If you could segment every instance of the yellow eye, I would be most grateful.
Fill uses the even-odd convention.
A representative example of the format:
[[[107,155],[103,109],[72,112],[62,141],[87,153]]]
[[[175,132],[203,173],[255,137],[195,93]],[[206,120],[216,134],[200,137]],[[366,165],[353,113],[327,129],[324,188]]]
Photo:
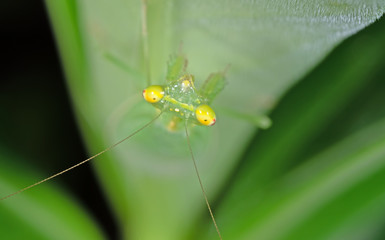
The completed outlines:
[[[156,85],[152,85],[143,90],[143,96],[146,101],[152,103],[156,103],[160,101],[163,98],[164,94],[164,90],[162,86]]]
[[[215,124],[216,120],[216,116],[215,113],[212,108],[211,108],[207,105],[203,104],[203,105],[198,106],[195,111],[196,117],[199,122],[203,125],[207,126],[211,126]]]

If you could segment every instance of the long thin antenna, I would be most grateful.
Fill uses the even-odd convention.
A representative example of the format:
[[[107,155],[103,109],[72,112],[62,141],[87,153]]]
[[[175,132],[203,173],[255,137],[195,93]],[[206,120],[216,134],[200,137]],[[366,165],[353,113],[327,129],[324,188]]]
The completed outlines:
[[[214,224],[219,237],[222,240],[222,237],[218,227],[214,216],[212,211],[206,194],[201,180],[200,176],[195,159],[193,153],[191,145],[187,127],[187,119],[185,122],[185,129],[187,141],[190,153],[194,166],[199,182],[203,195],[211,217]]]
[[[89,161],[106,152],[112,149],[127,140],[141,131],[150,125],[157,119],[159,118],[162,113],[162,112],[149,122],[123,139],[114,144],[100,152],[79,163],[72,166],[64,170],[44,179],[26,187],[15,192],[4,197],[0,198],[0,201],[4,200],[22,192],[38,185],[58,176],[75,168]]]
[[[150,62],[149,57],[148,35],[147,20],[147,2],[146,0],[142,0],[142,30],[143,48],[143,52],[146,66],[147,78],[147,85],[150,86],[151,84]]]

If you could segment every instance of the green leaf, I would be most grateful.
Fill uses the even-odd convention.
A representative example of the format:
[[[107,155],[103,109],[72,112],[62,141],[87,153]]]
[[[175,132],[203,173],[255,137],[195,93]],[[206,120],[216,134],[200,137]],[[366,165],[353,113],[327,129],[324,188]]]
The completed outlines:
[[[248,239],[368,239],[380,219],[384,223],[383,213],[385,209],[385,190],[380,183],[385,182],[385,138],[382,134],[385,130],[385,119],[379,122],[348,138],[304,164],[279,180],[274,187],[274,191],[267,193],[263,199],[248,211],[246,219],[240,223],[234,222],[231,227],[225,229],[228,238]],[[243,228],[237,230],[233,228]]]
[[[4,200],[0,201],[0,230],[2,239],[68,239],[104,239],[102,232],[90,216],[86,214],[84,209],[71,197],[70,197],[57,187],[48,184],[44,184],[35,189],[24,192]],[[15,156],[0,148],[0,191],[3,197],[31,184],[43,178],[36,175],[31,173],[31,168],[22,167],[12,163],[18,161]]]
[[[229,64],[233,65],[228,73],[229,84],[215,102],[214,106],[226,106],[249,114],[271,110],[284,92],[321,60],[341,41],[374,21],[383,14],[385,5],[384,1],[348,1],[336,4],[327,2],[305,1],[211,1],[148,1],[148,23],[151,76],[155,83],[164,83],[168,57],[176,52],[181,42],[189,62],[189,71],[196,76],[197,88],[210,73],[224,69]],[[62,1],[46,0],[58,41],[78,118],[88,145],[93,153],[98,152],[139,128],[155,116],[154,109],[140,99],[141,89],[145,87],[146,62],[142,55],[141,24],[141,1],[102,1],[98,0]],[[193,168],[183,133],[169,133],[161,123],[156,123],[95,163],[98,173],[120,222],[124,237],[135,239],[183,239],[192,231],[201,231],[193,227],[198,217],[207,212]],[[190,128],[192,144],[209,198],[213,199],[233,169],[255,129],[253,125],[238,119],[228,118],[219,110],[217,127],[211,128]],[[106,57],[105,53],[122,60],[127,67],[124,71]]]
[[[240,232],[253,231],[253,225],[258,217],[261,224],[271,216],[265,212],[263,203],[280,201],[281,196],[275,182],[284,182],[282,176],[295,167],[307,162],[309,158],[329,147],[333,147],[336,142],[363,127],[385,117],[385,113],[380,106],[385,99],[383,93],[384,86],[383,81],[385,53],[382,46],[385,40],[384,19],[378,22],[345,42],[339,47],[317,68],[289,92],[285,96],[271,115],[274,124],[271,129],[260,134],[256,137],[241,165],[238,169],[225,193],[217,211],[219,223],[228,235],[238,237]],[[363,148],[376,147],[377,142],[376,135],[366,138],[362,137],[352,141],[348,147],[342,147],[334,151],[328,158],[342,161],[343,157],[348,154],[352,158],[360,157],[359,152],[355,156],[353,151]],[[341,214],[340,222],[330,223],[341,226],[357,219],[350,219],[348,214]],[[301,180],[305,183],[311,181],[311,177],[320,174],[321,168],[308,171],[309,178]],[[323,226],[319,224],[307,232],[322,236]],[[340,201],[338,207],[346,207],[347,211],[354,211],[354,203],[348,206]],[[276,238],[272,235],[265,238],[261,232],[260,239],[279,239],[289,237],[284,234]],[[368,195],[367,201],[375,201],[375,196]],[[295,218],[303,212],[293,213],[291,218]],[[302,227],[297,231],[306,232],[307,227]],[[376,178],[377,173],[373,173],[367,178]],[[330,212],[324,210],[326,216],[333,217]],[[277,228],[271,226],[265,230],[269,231]],[[366,189],[371,188],[371,184],[367,184]],[[329,162],[322,160],[327,167]],[[234,219],[243,220],[235,223]],[[277,219],[280,214],[277,209]],[[362,214],[369,214],[364,210]],[[381,132],[380,128],[375,131]],[[364,237],[357,239],[368,239]]]

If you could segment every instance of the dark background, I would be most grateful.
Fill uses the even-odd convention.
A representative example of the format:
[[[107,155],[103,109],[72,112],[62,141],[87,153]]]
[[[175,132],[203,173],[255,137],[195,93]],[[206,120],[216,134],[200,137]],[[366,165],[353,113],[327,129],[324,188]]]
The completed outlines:
[[[27,164],[31,169],[39,171],[42,176],[49,176],[83,160],[87,157],[74,117],[66,87],[65,79],[56,47],[54,38],[43,1],[22,1],[2,0],[0,4],[0,16],[2,56],[0,90],[0,145],[20,158],[28,160]],[[88,164],[52,180],[61,185],[78,198],[83,207],[89,210],[111,238],[116,238],[116,226],[113,218],[103,197],[103,193],[96,184],[91,165]],[[38,164],[43,167],[33,167]]]

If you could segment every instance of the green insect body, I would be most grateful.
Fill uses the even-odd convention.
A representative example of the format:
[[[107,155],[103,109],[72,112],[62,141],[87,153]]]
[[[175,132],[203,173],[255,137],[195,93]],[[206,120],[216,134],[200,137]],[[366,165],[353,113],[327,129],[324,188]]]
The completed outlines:
[[[194,83],[194,76],[186,73],[187,61],[183,55],[178,55],[171,60],[168,66],[167,81],[167,85],[163,86],[159,85],[152,85],[143,90],[143,96],[146,101],[152,104],[163,112],[170,112],[174,117],[172,121],[169,125],[169,129],[174,129],[178,122],[182,119],[187,120],[198,125],[210,126],[214,125],[216,121],[216,117],[215,113],[209,105],[214,98],[225,86],[225,81],[224,72],[215,73],[210,75],[201,89],[197,90]]]
[[[194,76],[186,73],[187,61],[183,55],[178,55],[171,60],[168,67],[167,80],[167,85],[163,86],[159,85],[152,85],[143,90],[143,96],[146,101],[152,104],[163,112],[169,112],[174,116],[169,125],[169,129],[171,130],[175,129],[178,122],[183,119],[198,125],[211,126],[215,124],[216,120],[216,116],[214,111],[209,105],[214,98],[225,86],[225,80],[224,73],[222,72],[211,74],[203,86],[199,91],[195,88],[194,80]]]

